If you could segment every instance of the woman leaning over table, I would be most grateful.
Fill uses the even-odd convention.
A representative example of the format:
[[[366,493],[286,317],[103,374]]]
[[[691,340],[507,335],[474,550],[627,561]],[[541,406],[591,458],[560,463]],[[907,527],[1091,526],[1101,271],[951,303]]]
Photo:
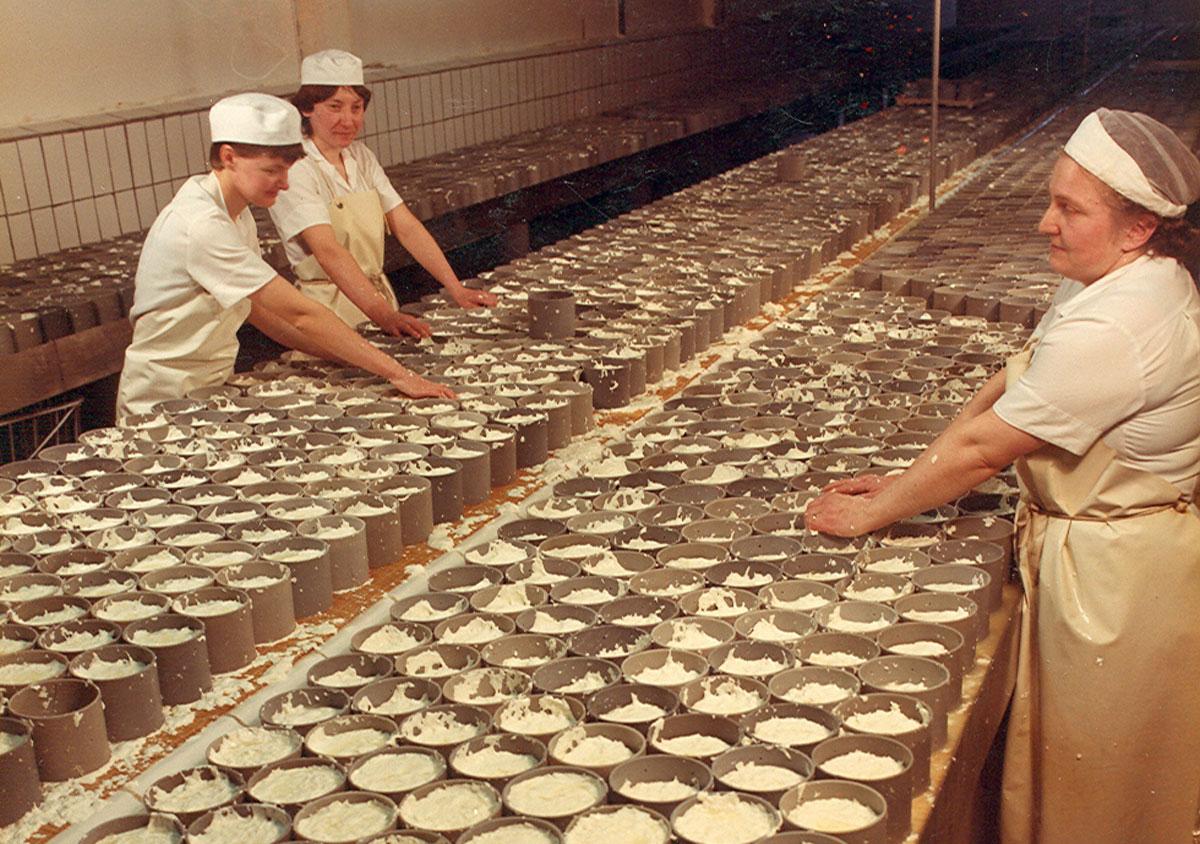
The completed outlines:
[[[369,147],[357,140],[372,93],[364,86],[362,62],[355,55],[339,50],[326,50],[303,58],[300,89],[291,99],[303,116],[303,158],[292,168],[290,187],[270,210],[303,293],[329,307],[351,326],[369,320],[392,335],[429,336],[430,328],[424,321],[399,311],[395,293],[383,269],[385,232],[388,228],[406,250],[444,287],[448,296],[461,308],[495,305],[495,295],[466,288],[459,280],[434,239],[403,202]]]
[[[248,206],[269,207],[288,186],[288,169],[300,155],[300,115],[290,103],[270,95],[251,93],[224,98],[209,110],[211,136],[210,173],[188,179],[157,217],[144,242],[135,278],[133,339],[126,351],[118,392],[117,417],[120,422],[130,414],[148,412],[160,401],[182,397],[199,388],[223,384],[232,372],[238,351],[237,330],[247,320],[282,344],[319,357],[357,366],[388,379],[401,392],[410,396],[453,396],[449,389],[418,376],[366,341],[325,307],[301,295],[262,259],[255,224]]]
[[[1184,216],[1200,196],[1200,162],[1168,128],[1143,114],[1100,109],[1084,119],[1057,159],[1049,184],[1050,200],[1038,230],[1049,238],[1051,266],[1065,278],[1025,350],[985,384],[944,433],[902,475],[860,477],[832,484],[808,505],[806,521],[813,530],[845,536],[859,535],[955,499],[1014,461],[1023,492],[1017,518],[1020,568],[1025,594],[1017,687],[1012,705],[1003,778],[1002,837],[1007,842],[1114,844],[1191,842],[1200,802],[1200,515],[1195,502],[1200,474],[1200,295],[1186,265],[1194,263],[1200,238]]]

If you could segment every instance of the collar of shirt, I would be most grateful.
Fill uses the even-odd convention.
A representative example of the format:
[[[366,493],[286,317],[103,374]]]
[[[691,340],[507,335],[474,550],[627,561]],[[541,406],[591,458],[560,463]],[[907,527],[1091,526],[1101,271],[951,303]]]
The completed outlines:
[[[1104,296],[1106,291],[1110,289],[1113,284],[1131,275],[1136,278],[1143,275],[1142,271],[1147,267],[1148,263],[1154,259],[1148,255],[1142,255],[1130,263],[1114,270],[1090,284],[1085,286],[1069,299],[1061,303],[1057,307],[1059,317],[1064,317],[1069,315],[1097,299]]]
[[[301,144],[307,155],[314,159],[319,167],[324,169],[328,176],[347,191],[351,191],[357,172],[357,164],[353,156],[348,154],[349,147],[340,154],[346,170],[346,178],[344,178],[335,166],[326,159],[311,137],[303,137]]]
[[[225,216],[232,220],[233,218],[229,215],[220,186],[219,181],[215,172],[211,171],[207,174],[196,178],[197,187],[209,195],[221,210]]]

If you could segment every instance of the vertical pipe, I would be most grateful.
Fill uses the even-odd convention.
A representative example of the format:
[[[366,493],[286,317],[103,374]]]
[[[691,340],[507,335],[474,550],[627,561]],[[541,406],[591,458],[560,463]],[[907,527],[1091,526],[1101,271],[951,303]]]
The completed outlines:
[[[940,55],[941,13],[942,7],[941,0],[934,0],[933,13],[932,42],[931,99],[931,125],[929,143],[930,156],[929,161],[929,207],[931,212],[935,209],[937,184],[936,176],[937,164],[937,151],[939,120],[940,80]]]

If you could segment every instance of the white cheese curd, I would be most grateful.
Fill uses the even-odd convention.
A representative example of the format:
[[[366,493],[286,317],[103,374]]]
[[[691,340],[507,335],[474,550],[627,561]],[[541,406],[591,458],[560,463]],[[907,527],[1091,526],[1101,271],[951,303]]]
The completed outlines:
[[[348,538],[353,536],[359,532],[355,526],[347,522],[339,522],[338,524],[321,527],[313,533],[314,537],[325,541]]]
[[[323,549],[317,548],[296,548],[292,549],[282,549],[271,553],[264,556],[264,559],[272,562],[289,563],[305,562],[319,558],[327,552]]]
[[[665,715],[667,711],[656,705],[644,702],[638,698],[637,693],[632,693],[630,703],[612,709],[600,715],[601,720],[620,723],[640,723],[654,720]]]
[[[108,596],[128,591],[133,591],[135,585],[114,579],[88,587],[81,588],[76,592],[76,596],[95,601]]]
[[[889,626],[889,622],[884,618],[867,621],[856,621],[843,617],[841,607],[836,607],[829,615],[826,625],[828,629],[839,632],[858,633],[876,632]]]
[[[555,772],[536,776],[509,785],[507,803],[514,812],[537,817],[562,817],[578,813],[595,805],[604,798],[604,786],[592,777],[580,773],[566,772]]]
[[[403,660],[402,673],[419,677],[440,678],[450,676],[458,672],[458,669],[449,666],[445,661],[441,653],[435,650],[428,650],[411,655]]]
[[[153,588],[156,592],[166,594],[180,594],[204,587],[212,583],[211,578],[196,576],[180,577],[162,581]]]
[[[441,637],[440,641],[447,643],[472,645],[490,642],[506,634],[492,619],[476,617],[467,622],[445,632]]]
[[[272,718],[275,723],[287,726],[302,726],[314,724],[342,714],[342,710],[336,707],[326,706],[313,706],[293,703],[289,700],[282,703]]]
[[[330,511],[328,507],[320,504],[311,504],[291,507],[283,507],[279,506],[270,508],[269,512],[271,516],[292,521],[299,521],[328,515]]]
[[[253,544],[262,544],[287,538],[293,534],[282,528],[263,528],[258,530],[245,530],[241,532],[240,537],[241,541]],[[246,560],[239,560],[239,562],[244,562],[251,558],[247,555]],[[206,564],[197,560],[197,564],[204,565]]]
[[[44,680],[61,675],[67,670],[66,665],[59,663],[18,663],[13,665],[0,665],[0,686],[28,686],[32,683],[40,683]]]
[[[168,550],[161,550],[141,558],[135,563],[125,569],[135,573],[145,573],[180,564],[179,559]]]
[[[464,829],[498,814],[500,808],[493,792],[481,784],[471,783],[451,783],[435,789],[420,797],[410,795],[401,803],[400,814],[404,823],[413,828],[437,831]]]
[[[393,737],[390,733],[371,728],[355,729],[337,733],[329,733],[319,726],[307,735],[307,743],[313,753],[341,758],[363,755],[391,745]]]
[[[880,685],[886,691],[898,693],[909,693],[925,691],[929,689],[928,685],[922,682],[902,681],[895,681],[886,683]]]
[[[507,702],[496,712],[495,719],[497,728],[510,732],[529,735],[544,735],[558,732],[576,724],[576,719],[568,703],[562,699],[545,696],[534,698],[520,698]]]
[[[97,841],[97,844],[176,844],[183,839],[175,829],[166,824],[155,825],[153,820],[145,827],[107,835]]]
[[[554,844],[558,839],[552,836],[548,831],[527,824],[516,824],[485,832],[471,838],[472,844]]]
[[[323,686],[341,688],[349,688],[358,687],[375,678],[373,675],[362,676],[353,665],[346,668],[325,674],[314,678],[315,684]]]
[[[17,653],[32,648],[34,643],[21,639],[0,637],[0,656]]]
[[[21,587],[9,587],[0,592],[0,601],[16,604],[52,596],[60,593],[60,587],[53,584],[34,583]]]
[[[865,566],[865,570],[873,572],[903,575],[912,573],[919,567],[909,559],[902,556],[896,556],[873,561]]]
[[[444,609],[437,609],[425,598],[407,607],[401,616],[401,620],[408,621],[424,622],[441,620],[453,616],[460,610],[455,606],[451,606]]]
[[[605,603],[616,596],[602,589],[588,588],[578,588],[568,593],[560,598],[561,603],[587,606]]]
[[[938,642],[930,640],[922,640],[908,643],[902,643],[891,646],[890,650],[896,653],[905,655],[927,657],[935,657],[947,655],[948,651],[946,647]]]
[[[394,818],[393,810],[381,803],[374,801],[353,802],[349,800],[335,800],[295,823],[295,831],[309,840],[324,842],[351,842],[385,831],[392,825]]]
[[[184,775],[182,781],[169,790],[157,786],[151,789],[146,796],[154,811],[173,813],[202,811],[230,802],[237,794],[239,789],[233,782],[222,774],[212,775],[212,769],[190,771]]]
[[[194,630],[189,628],[166,628],[159,630],[136,630],[131,637],[131,643],[147,647],[165,647],[189,641],[202,635],[201,631]]]
[[[669,647],[687,650],[707,650],[720,646],[724,641],[709,634],[698,623],[680,622],[674,622],[670,629]]]
[[[846,588],[843,594],[844,598],[874,602],[885,602],[893,600],[902,594],[900,590],[888,586],[856,587],[852,585]]]
[[[118,679],[133,676],[147,669],[147,665],[130,657],[126,657],[112,661],[108,661],[101,659],[96,659],[85,666],[76,670],[80,677],[95,680],[103,680]]]
[[[593,767],[614,765],[632,757],[634,752],[622,742],[602,735],[589,735],[581,726],[565,730],[557,739],[555,755],[567,764],[583,767]]]
[[[855,780],[877,780],[899,775],[904,769],[903,765],[893,757],[861,751],[853,751],[827,760],[820,767],[836,777]]]
[[[228,808],[216,811],[212,821],[203,833],[188,835],[189,844],[273,844],[281,838],[285,832],[285,828],[278,823],[262,815],[254,814],[243,816]]]
[[[393,512],[391,508],[381,504],[373,504],[364,501],[360,501],[352,504],[342,512],[346,515],[363,519],[381,516]]]
[[[700,734],[687,734],[663,739],[656,731],[651,736],[652,742],[665,752],[673,755],[692,756],[714,756],[728,749],[730,745],[719,737]]]
[[[564,838],[564,844],[610,844],[616,840],[624,844],[667,844],[668,834],[661,824],[652,817],[632,807],[622,807],[614,812],[600,812],[584,815],[577,819]]]
[[[0,755],[8,752],[24,744],[29,738],[23,735],[4,732],[0,732]]]
[[[733,655],[729,655],[721,663],[718,670],[724,673],[742,676],[761,676],[773,674],[787,667],[786,663],[766,657],[755,659],[747,659]]]
[[[771,642],[784,642],[797,640],[802,637],[796,632],[785,630],[775,625],[772,618],[765,618],[757,621],[748,633],[748,639]]]
[[[675,819],[675,828],[679,834],[699,844],[747,844],[771,834],[776,828],[775,820],[768,811],[758,804],[748,802],[735,793],[727,792],[716,792],[699,794],[698,801]]]
[[[981,576],[976,576],[970,583],[961,583],[953,581],[945,581],[931,582],[924,585],[926,589],[933,592],[961,594],[977,590],[984,586],[984,578]]]
[[[831,652],[815,651],[809,655],[808,661],[816,665],[827,667],[855,667],[860,665],[866,660],[849,652],[835,651]]]
[[[738,762],[732,770],[723,775],[722,780],[728,785],[736,789],[751,792],[783,791],[803,781],[804,777],[798,772],[781,766],[748,762]]]
[[[579,631],[587,627],[587,622],[581,619],[568,617],[562,618],[556,618],[548,613],[539,611],[535,613],[533,622],[529,632],[547,634],[567,634]]]
[[[709,568],[720,562],[716,558],[698,555],[696,556],[684,556],[673,557],[666,565],[666,568],[692,570],[701,570]]]
[[[632,627],[648,627],[661,622],[660,616],[651,614],[642,614],[630,613],[613,619],[612,623],[619,626]]]
[[[383,654],[394,654],[403,652],[419,646],[423,643],[406,630],[392,625],[386,625],[371,633],[359,646],[359,650],[366,653]]]
[[[44,612],[25,619],[25,623],[37,627],[48,626],[74,620],[83,616],[88,612],[85,608],[72,605],[68,605],[58,610]]]
[[[188,616],[199,617],[213,617],[228,614],[236,611],[245,605],[241,600],[213,600],[186,606],[181,606],[177,608],[180,613]]]
[[[657,667],[651,666],[642,667],[636,674],[630,674],[631,679],[643,684],[658,686],[673,686],[682,685],[695,679],[702,675],[701,671],[687,667],[670,655],[663,665]]]
[[[247,590],[253,590],[264,589],[284,582],[284,578],[268,575],[263,575],[236,580],[230,580],[229,585],[235,588]]]
[[[465,554],[465,558],[469,563],[493,566],[508,566],[522,561],[528,558],[529,554],[524,548],[506,541],[497,539],[469,550]]]
[[[714,681],[704,689],[703,695],[689,707],[694,711],[710,714],[729,715],[746,713],[758,708],[764,701],[755,691],[744,688],[728,679]]]
[[[781,699],[791,702],[809,705],[829,705],[845,699],[852,694],[852,690],[834,683],[807,682],[801,685],[792,687],[786,690],[780,695]]]
[[[738,595],[730,589],[719,587],[705,589],[699,593],[697,609],[697,615],[714,617],[730,617],[742,614],[746,609],[739,601]]]
[[[425,698],[413,697],[408,694],[410,687],[401,683],[396,685],[388,699],[375,704],[368,698],[364,696],[359,705],[362,711],[371,714],[379,714],[389,716],[403,715],[418,711],[429,704]]]
[[[557,688],[557,691],[568,694],[585,694],[597,691],[609,685],[609,679],[595,671],[588,671],[582,676]]]
[[[494,779],[511,777],[532,769],[538,765],[538,759],[532,755],[512,752],[499,749],[490,743],[474,751],[456,753],[453,759],[455,767],[462,773],[468,776],[483,779]]]
[[[873,809],[854,800],[842,798],[824,798],[802,802],[789,813],[788,818],[791,822],[803,828],[821,832],[836,834],[861,830],[876,822],[879,817]]]
[[[440,711],[436,712],[420,712],[406,719],[401,726],[401,733],[407,739],[428,745],[444,745],[461,743],[477,736],[486,731],[486,725],[462,722],[451,712]]]
[[[300,739],[298,735],[286,731],[265,729],[258,727],[244,727],[232,731],[224,736],[220,743],[210,754],[210,761],[215,764],[236,768],[261,767],[289,756],[299,749]]]
[[[496,593],[484,608],[492,612],[503,613],[511,613],[518,612],[533,606],[524,586],[520,584],[507,584],[498,587]]]
[[[921,722],[903,713],[900,708],[898,703],[892,702],[888,710],[878,710],[853,714],[844,720],[847,725],[859,731],[887,735],[897,735],[907,733],[922,727]]]
[[[699,791],[695,786],[674,779],[667,781],[654,781],[626,782],[619,789],[619,794],[636,801],[646,803],[659,803],[680,802],[693,796]]]
[[[778,716],[765,719],[754,725],[752,732],[754,737],[769,743],[789,746],[810,744],[814,744],[830,736],[832,732],[823,725],[805,718],[794,716]]]
[[[945,623],[963,620],[970,616],[970,612],[965,608],[961,607],[949,610],[921,611],[912,611],[905,613],[904,618],[907,620],[931,623]]]
[[[353,771],[350,778],[356,788],[388,794],[409,791],[435,780],[442,775],[445,767],[437,760],[421,753],[389,753],[372,757]]]

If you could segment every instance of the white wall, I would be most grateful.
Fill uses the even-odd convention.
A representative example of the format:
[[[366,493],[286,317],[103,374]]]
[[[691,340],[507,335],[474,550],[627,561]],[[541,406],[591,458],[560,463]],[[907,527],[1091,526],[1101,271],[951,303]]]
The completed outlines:
[[[294,7],[289,0],[101,0],[0,0],[0,63],[3,67],[3,83],[0,87],[0,126],[6,127],[221,94],[229,91],[290,84],[298,74],[299,58]]]
[[[347,0],[346,4],[355,50],[366,62],[404,68],[479,59],[521,50],[581,43],[585,38],[607,37],[616,33],[615,0],[421,0]]]

